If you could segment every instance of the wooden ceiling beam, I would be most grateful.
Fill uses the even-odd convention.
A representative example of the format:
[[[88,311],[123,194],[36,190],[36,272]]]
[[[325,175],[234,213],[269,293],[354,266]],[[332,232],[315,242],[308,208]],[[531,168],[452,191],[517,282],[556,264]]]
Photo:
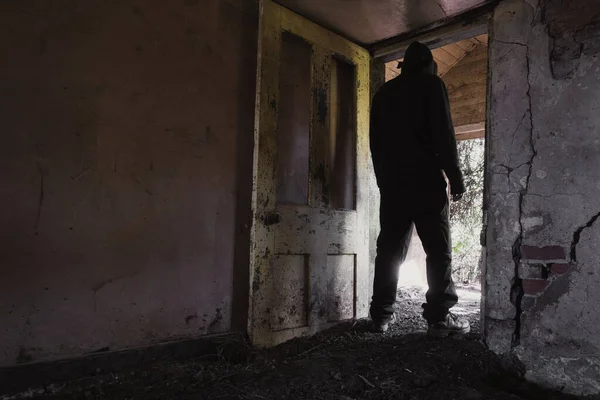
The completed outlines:
[[[417,30],[378,42],[368,47],[373,57],[377,58],[384,62],[402,59],[407,48],[413,41],[418,40],[422,43],[426,44],[431,50],[449,44],[472,38],[487,33],[491,13],[499,1],[493,0],[485,5],[462,14],[442,21],[431,24],[422,29]]]
[[[480,123],[460,126],[455,128],[455,136],[457,141],[473,139],[484,138],[485,136],[485,122]]]

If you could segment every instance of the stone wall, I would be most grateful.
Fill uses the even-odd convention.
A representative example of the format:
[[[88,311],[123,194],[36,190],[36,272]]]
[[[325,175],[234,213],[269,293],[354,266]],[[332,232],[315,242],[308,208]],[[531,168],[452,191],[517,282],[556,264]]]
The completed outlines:
[[[497,353],[516,355],[526,368],[528,378],[549,387],[562,388],[568,393],[587,394],[600,392],[600,230],[600,136],[599,132],[600,120],[600,3],[594,0],[571,2],[559,1],[509,0],[501,3],[494,13],[490,35],[490,78],[488,136],[487,238],[483,309],[487,344]]]
[[[248,286],[248,229],[251,191],[258,10],[255,0],[107,1],[8,1],[0,4],[0,77],[0,205],[0,365],[11,365],[145,345],[169,340],[245,329]]]

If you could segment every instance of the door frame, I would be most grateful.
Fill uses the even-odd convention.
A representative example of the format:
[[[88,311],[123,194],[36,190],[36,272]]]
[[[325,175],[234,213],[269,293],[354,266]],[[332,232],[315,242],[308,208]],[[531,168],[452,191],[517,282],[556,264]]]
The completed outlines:
[[[492,35],[492,19],[494,11],[500,1],[494,0],[483,6],[442,22],[425,27],[420,30],[388,39],[369,46],[373,59],[372,69],[382,76],[377,86],[372,85],[372,95],[385,83],[385,63],[403,58],[408,46],[416,40],[428,46],[431,50],[484,34]],[[491,46],[488,41],[488,58],[486,78],[486,115],[484,123],[471,126],[464,126],[456,132],[457,140],[466,140],[474,138],[484,138],[484,171],[482,217],[482,229],[480,235],[480,243],[482,248],[480,265],[481,285],[481,317],[483,321],[486,306],[485,283],[485,278],[487,266],[487,252],[489,247],[487,241],[488,219],[488,212],[490,200],[489,188],[490,180],[489,159],[491,155],[489,147],[491,141],[489,137],[490,127],[491,97],[492,87],[490,54],[489,50]],[[376,238],[371,238],[371,247],[375,246]],[[482,335],[485,336],[485,326],[482,325]]]

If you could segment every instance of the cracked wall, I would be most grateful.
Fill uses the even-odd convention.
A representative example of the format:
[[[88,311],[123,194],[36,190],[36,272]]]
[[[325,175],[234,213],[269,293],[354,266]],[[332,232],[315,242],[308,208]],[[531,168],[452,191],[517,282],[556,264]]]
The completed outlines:
[[[0,205],[0,366],[60,358],[226,332],[246,325],[248,282],[248,254],[254,115],[258,9],[255,0],[183,0],[175,2],[135,1],[106,2],[98,0],[50,2],[35,0],[26,2],[4,1],[0,6],[0,48],[4,49],[0,72],[0,138]]]
[[[587,394],[600,392],[600,313],[594,304],[599,304],[600,264],[599,240],[600,186],[600,95],[600,4],[592,0],[574,2],[509,0],[501,3],[494,12],[490,35],[490,84],[489,89],[486,260],[483,294],[483,316],[486,339],[490,348],[498,353],[515,355],[526,365],[528,378],[549,387],[561,388],[570,393]]]

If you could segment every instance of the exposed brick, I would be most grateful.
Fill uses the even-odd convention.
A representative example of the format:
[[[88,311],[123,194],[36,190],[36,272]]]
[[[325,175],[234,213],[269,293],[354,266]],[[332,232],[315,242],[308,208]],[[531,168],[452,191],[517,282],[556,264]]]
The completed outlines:
[[[541,293],[546,289],[548,285],[548,281],[539,279],[524,279],[522,282],[523,290],[525,294],[535,295]]]
[[[548,246],[542,247],[523,245],[525,246],[521,246],[521,255],[522,259],[529,260],[538,260],[542,261],[559,260],[566,260],[566,253],[563,247],[557,246]]]
[[[527,310],[531,310],[535,305],[537,301],[537,297],[532,295],[527,295],[527,294],[523,296],[521,303],[521,309],[527,311]]]
[[[570,265],[565,263],[556,263],[551,265],[551,275],[558,275],[566,273],[570,267]]]

